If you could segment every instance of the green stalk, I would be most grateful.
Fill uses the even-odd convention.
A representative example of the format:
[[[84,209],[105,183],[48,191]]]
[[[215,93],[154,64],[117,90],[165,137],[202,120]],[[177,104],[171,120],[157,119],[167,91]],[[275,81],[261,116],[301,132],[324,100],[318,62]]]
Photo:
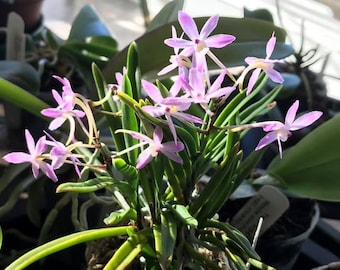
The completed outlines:
[[[75,233],[56,239],[38,247],[26,253],[20,257],[8,266],[5,270],[18,270],[23,269],[35,262],[42,259],[47,256],[65,249],[78,244],[102,238],[123,235],[127,234],[129,230],[133,230],[133,226],[124,226],[120,227],[110,228],[97,229],[89,230]]]

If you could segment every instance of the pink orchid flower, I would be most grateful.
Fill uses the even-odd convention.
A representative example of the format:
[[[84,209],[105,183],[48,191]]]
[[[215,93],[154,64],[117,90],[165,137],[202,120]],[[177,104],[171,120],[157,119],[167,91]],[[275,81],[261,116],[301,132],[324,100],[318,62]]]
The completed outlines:
[[[83,144],[80,142],[76,142],[71,145],[67,146],[66,146],[61,142],[55,140],[51,135],[46,132],[44,133],[52,140],[50,141],[46,141],[47,145],[51,146],[50,155],[51,160],[52,160],[51,164],[54,169],[58,169],[64,165],[68,160],[69,159],[73,165],[77,174],[80,179],[81,177],[81,173],[78,167],[79,160],[76,155],[72,153],[72,150]]]
[[[154,158],[160,153],[164,154],[166,156],[170,159],[177,163],[182,164],[183,160],[176,154],[184,149],[184,143],[180,142],[169,141],[169,142],[162,143],[163,136],[163,132],[161,128],[157,126],[154,131],[153,136],[153,140],[145,135],[140,133],[127,130],[121,130],[120,132],[126,133],[130,135],[134,138],[139,140],[149,145],[147,148],[142,151],[138,157],[136,168],[140,169],[144,167]]]
[[[178,68],[178,71],[179,75],[183,75],[187,74],[187,70],[191,67],[191,60],[187,57],[191,55],[186,55],[184,51],[180,52],[179,53],[179,48],[174,48],[174,55],[171,55],[169,60],[170,64],[162,69],[163,70],[159,71],[157,75],[161,76],[162,75],[166,74],[177,68]],[[176,29],[173,25],[172,28],[172,37],[173,39],[177,39],[177,34]]]
[[[54,130],[60,127],[64,123],[67,118],[74,117],[81,118],[85,116],[84,112],[80,110],[74,109],[75,103],[75,94],[72,89],[69,80],[66,78],[62,78],[58,76],[53,76],[63,84],[62,90],[63,91],[61,96],[56,90],[52,89],[52,94],[58,105],[56,108],[52,108],[44,109],[41,112],[42,115],[55,119],[51,121],[49,127],[50,130]]]
[[[224,34],[219,34],[208,37],[216,27],[220,16],[217,15],[210,17],[204,25],[200,33],[199,33],[195,22],[191,16],[183,11],[179,11],[178,15],[178,19],[181,26],[184,32],[191,40],[186,40],[182,38],[176,38],[178,37],[167,39],[165,40],[165,44],[172,47],[177,48],[186,48],[193,53],[193,51],[201,51],[205,48],[221,48],[231,43],[235,40],[235,36]]]
[[[155,103],[155,105],[147,105],[142,107],[142,109],[154,117],[159,117],[164,115],[168,122],[169,128],[174,138],[175,142],[177,142],[177,136],[174,124],[171,117],[177,118],[179,120],[185,123],[189,122],[202,124],[205,122],[198,117],[182,112],[187,110],[190,107],[192,100],[180,97],[175,97],[163,98],[158,88],[153,84],[145,80],[142,80],[143,89],[146,93]]]
[[[280,60],[271,60],[270,58],[274,50],[276,42],[276,38],[273,32],[272,36],[267,43],[266,48],[266,56],[264,59],[255,57],[249,57],[245,58],[245,62],[249,65],[243,72],[239,78],[236,83],[242,85],[244,79],[246,75],[250,70],[254,70],[249,80],[247,90],[247,94],[248,96],[251,92],[260,74],[262,69],[269,77],[273,81],[280,84],[283,83],[284,80],[280,73],[274,69],[274,64]]]
[[[296,119],[296,114],[299,106],[299,102],[297,99],[288,110],[285,119],[285,124],[278,121],[269,121],[258,123],[248,125],[254,127],[262,127],[264,131],[269,133],[264,136],[259,142],[255,150],[259,150],[268,145],[277,139],[279,150],[280,156],[282,159],[282,149],[281,142],[285,142],[291,135],[291,131],[295,131],[301,129],[310,125],[320,118],[322,116],[322,112],[318,111],[314,111],[306,113]]]
[[[208,104],[211,99],[218,98],[222,98],[220,97],[227,98],[235,89],[235,87],[227,86],[229,87],[220,87],[226,74],[226,70],[222,71],[216,79],[208,89],[206,89],[206,83],[204,78],[204,72],[199,70],[195,68],[191,68],[189,72],[189,82],[183,81],[183,87],[185,91],[190,97],[194,103],[200,104],[202,108],[206,110],[207,113],[211,113],[208,108]]]
[[[221,48],[231,43],[235,40],[235,36],[224,34],[218,34],[209,36],[216,27],[219,19],[219,15],[214,15],[208,19],[202,28],[200,33],[194,20],[190,15],[183,11],[179,11],[178,16],[178,20],[184,32],[190,39],[190,40],[175,37],[167,39],[163,42],[168,46],[176,48],[183,48],[184,50],[183,54],[188,56],[193,55],[196,66],[206,66],[205,58],[205,54],[209,52],[209,48]]]
[[[35,145],[35,143],[33,138],[31,134],[28,130],[25,130],[25,134],[27,146],[29,153],[21,152],[13,152],[8,154],[3,157],[7,162],[16,164],[28,162],[32,164],[32,172],[34,177],[37,178],[39,173],[39,169],[49,178],[55,182],[59,181],[58,180],[54,170],[53,166],[48,163],[44,161],[43,154],[46,151],[47,147],[46,141],[46,137],[44,136],[39,139]]]

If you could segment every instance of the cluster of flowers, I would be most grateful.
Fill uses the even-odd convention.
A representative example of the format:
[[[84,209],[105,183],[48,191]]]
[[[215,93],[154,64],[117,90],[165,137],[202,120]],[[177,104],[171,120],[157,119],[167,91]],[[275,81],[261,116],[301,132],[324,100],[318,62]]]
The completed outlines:
[[[162,95],[156,85],[146,80],[142,80],[142,85],[144,92],[151,100],[153,104],[142,106],[144,111],[154,117],[165,117],[174,141],[163,142],[163,131],[161,127],[155,126],[152,139],[143,133],[122,129],[115,131],[127,134],[140,141],[133,149],[137,147],[145,148],[138,157],[136,168],[141,169],[160,153],[172,160],[181,164],[183,159],[177,154],[186,147],[177,137],[174,118],[189,125],[205,125],[205,120],[186,112],[193,103],[199,104],[203,109],[208,117],[212,117],[214,113],[211,109],[211,101],[220,100],[224,101],[235,91],[245,91],[243,87],[246,76],[251,72],[246,91],[247,96],[251,93],[261,72],[264,71],[273,82],[280,83],[284,82],[282,76],[274,68],[277,61],[270,59],[276,45],[276,38],[274,32],[266,45],[266,58],[247,57],[245,61],[248,65],[236,80],[227,69],[212,52],[209,48],[221,48],[230,44],[235,40],[235,36],[224,34],[210,35],[217,25],[219,17],[215,16],[210,17],[199,33],[194,20],[187,13],[179,11],[179,22],[184,33],[178,38],[176,28],[172,27],[172,37],[165,40],[165,44],[174,48],[174,54],[170,58],[170,64],[159,72],[160,76],[177,69],[178,73],[167,97]],[[55,130],[61,127],[67,119],[70,129],[66,143],[56,141],[48,132],[35,143],[29,131],[25,130],[28,149],[29,153],[15,152],[7,154],[2,158],[11,163],[31,162],[33,174],[37,178],[39,169],[51,179],[57,181],[55,170],[59,168],[65,163],[73,164],[79,177],[82,177],[78,166],[89,166],[75,150],[82,147],[91,148],[97,148],[99,135],[91,107],[102,104],[108,97],[96,102],[87,100],[86,98],[72,90],[70,83],[67,79],[55,76],[63,85],[61,96],[56,90],[51,91],[58,105],[57,107],[42,110],[42,114],[53,119],[49,126],[49,130]],[[282,149],[281,142],[286,141],[293,131],[308,126],[318,119],[323,114],[318,111],[309,112],[295,119],[299,105],[297,100],[288,111],[284,123],[276,121],[269,121],[229,127],[231,131],[236,132],[244,129],[261,127],[267,133],[260,141],[255,150],[260,149],[276,140],[279,145],[279,151],[282,158]],[[207,56],[218,65],[221,71],[215,80],[211,83],[207,63]],[[75,135],[77,122],[88,138],[86,143],[77,140]],[[225,87],[220,86],[227,75],[232,79],[233,85]],[[118,74],[116,89],[120,90],[122,74]],[[126,148],[123,152],[113,154],[113,158],[130,150]],[[87,119],[85,125],[83,119]],[[188,39],[183,38],[185,34]],[[118,102],[117,97],[113,99]],[[112,98],[111,92],[109,98]]]

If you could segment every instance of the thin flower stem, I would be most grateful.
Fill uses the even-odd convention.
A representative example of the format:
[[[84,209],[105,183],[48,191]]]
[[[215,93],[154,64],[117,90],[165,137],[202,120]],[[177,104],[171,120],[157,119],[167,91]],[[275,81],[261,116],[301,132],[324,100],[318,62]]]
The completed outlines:
[[[106,95],[104,96],[105,97],[97,101],[91,101],[91,103],[92,107],[96,107],[100,106],[106,102],[111,98],[112,98],[112,93],[111,91],[107,91]]]
[[[234,82],[236,82],[236,78],[232,75],[224,64],[209,50],[207,53],[207,54],[217,65],[218,66],[223,70],[225,70],[229,78]]]
[[[91,144],[93,143],[94,134],[98,134],[98,130],[97,129],[96,124],[91,108],[88,103],[88,102],[82,95],[76,94],[76,96],[75,103],[81,107],[84,112],[85,112],[88,123],[88,129],[84,126],[82,122],[79,119],[79,124],[80,124],[84,132],[88,137],[89,140],[88,143]]]
[[[115,158],[123,155],[133,150],[148,144],[150,142],[141,142],[139,143],[134,145],[123,150],[119,152],[116,152],[113,156],[112,154],[111,158]]]

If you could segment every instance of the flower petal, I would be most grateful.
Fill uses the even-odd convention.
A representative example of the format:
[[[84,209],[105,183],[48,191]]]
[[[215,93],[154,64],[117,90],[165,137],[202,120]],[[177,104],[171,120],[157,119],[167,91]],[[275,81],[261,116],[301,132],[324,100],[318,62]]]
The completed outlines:
[[[198,30],[195,22],[191,16],[185,12],[183,11],[179,11],[178,16],[178,21],[186,35],[192,40],[194,40],[198,38],[199,36]]]
[[[25,129],[25,134],[26,142],[28,150],[31,155],[35,153],[35,143],[33,138],[31,134],[28,129]]]
[[[306,127],[310,125],[316,121],[321,117],[323,113],[319,111],[314,111],[305,114],[299,117],[291,124],[290,129],[291,131],[298,130],[302,128]]]
[[[204,122],[203,120],[198,117],[192,115],[187,113],[177,112],[178,113],[173,113],[172,116],[177,118],[177,119],[186,121],[196,123],[203,124]]]
[[[40,168],[43,173],[49,178],[53,181],[56,182],[58,181],[58,179],[54,171],[53,167],[49,164],[45,162],[41,162],[40,164]]]
[[[232,43],[235,39],[235,37],[231,35],[223,34],[217,34],[219,35],[214,35],[205,39],[205,41],[204,41],[207,47],[212,48],[222,48]]]
[[[245,61],[248,65],[250,65],[257,60],[259,59],[256,57],[247,57],[246,56]]]
[[[207,20],[201,30],[200,35],[199,34],[200,39],[204,39],[208,37],[216,27],[219,19],[219,16],[217,15],[213,15]]]
[[[138,156],[136,168],[139,169],[140,169],[146,166],[153,158],[151,154],[151,151],[149,147],[147,148],[141,152],[139,156]]]
[[[158,104],[162,102],[163,98],[159,90],[154,84],[149,82],[145,80],[142,80],[142,84],[143,88],[146,93],[154,102],[158,103]]]
[[[260,74],[261,70],[260,68],[256,68],[253,72],[249,80],[248,84],[247,93],[245,94],[249,95],[253,89],[254,86]]]
[[[172,152],[179,152],[183,150],[184,150],[184,144],[182,142],[178,142],[170,141],[171,142],[166,142],[162,144],[162,146],[161,151]]]
[[[48,130],[55,130],[59,128],[65,121],[66,119],[63,117],[58,117],[51,121],[48,128],[50,129]]]
[[[299,106],[299,100],[296,100],[291,106],[288,110],[286,114],[285,121],[285,125],[289,127],[290,127],[294,121],[296,116],[297,111]],[[291,128],[287,128],[289,129]]]
[[[281,74],[277,71],[271,68],[265,70],[266,74],[268,75],[271,80],[277,83],[281,84],[285,81],[284,80]]]
[[[62,116],[63,112],[59,109],[55,108],[49,108],[47,109],[43,109],[41,112],[41,114],[47,117],[54,118],[56,118]]]
[[[3,157],[4,160],[10,163],[19,164],[19,163],[30,162],[32,158],[31,159],[31,155],[28,154],[23,152],[12,152],[14,153],[10,153],[4,156]]]
[[[165,108],[162,106],[156,106],[146,105],[148,106],[144,106],[143,105],[142,110],[146,112],[152,116],[155,117],[159,117],[164,115],[165,113]]]
[[[156,127],[153,134],[153,143],[157,145],[161,145],[161,143],[163,139],[163,131],[161,127],[157,126]]]
[[[273,33],[271,38],[268,41],[266,47],[266,59],[269,59],[271,56],[275,47],[276,42],[276,38]]]
[[[186,40],[179,38],[169,38],[164,40],[164,44],[166,44],[168,46],[175,48],[182,48],[193,47],[193,42],[188,40]],[[192,49],[191,51],[190,49],[191,53],[190,56],[192,53]]]
[[[261,149],[266,146],[270,144],[276,140],[277,140],[277,136],[276,132],[272,131],[274,132],[270,132],[263,137],[259,142],[255,149],[256,151]]]

